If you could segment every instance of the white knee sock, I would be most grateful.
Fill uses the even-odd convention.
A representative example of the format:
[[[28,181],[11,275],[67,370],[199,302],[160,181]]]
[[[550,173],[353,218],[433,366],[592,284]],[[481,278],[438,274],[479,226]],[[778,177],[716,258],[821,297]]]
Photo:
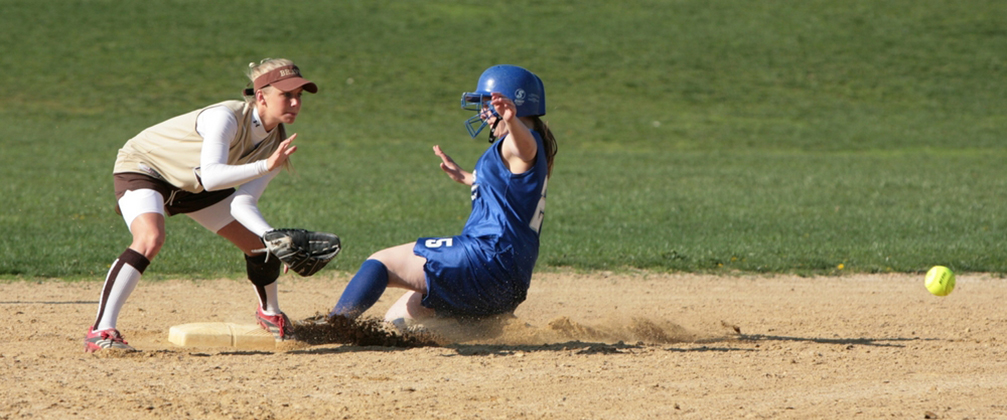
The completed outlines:
[[[256,290],[260,305],[264,314],[269,315],[278,315],[281,311],[278,302],[278,280],[265,286],[255,285]]]
[[[150,261],[140,253],[127,248],[119,258],[114,261],[108,273],[103,287],[98,311],[93,329],[97,331],[116,327],[117,318],[122,307],[138,282]]]

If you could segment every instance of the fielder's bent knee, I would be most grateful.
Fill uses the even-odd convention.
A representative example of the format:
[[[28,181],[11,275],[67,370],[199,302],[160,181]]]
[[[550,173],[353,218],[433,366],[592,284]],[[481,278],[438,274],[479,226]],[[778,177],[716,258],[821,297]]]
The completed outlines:
[[[265,286],[271,284],[280,276],[281,262],[277,257],[269,258],[268,253],[262,253],[254,256],[245,255],[248,278],[254,284],[260,286]]]

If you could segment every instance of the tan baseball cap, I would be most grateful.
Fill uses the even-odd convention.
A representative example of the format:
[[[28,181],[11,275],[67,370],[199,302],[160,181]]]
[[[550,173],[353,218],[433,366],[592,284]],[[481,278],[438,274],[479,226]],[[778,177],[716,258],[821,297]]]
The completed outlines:
[[[257,77],[254,82],[254,89],[258,90],[266,86],[272,86],[284,92],[292,91],[302,86],[306,92],[317,93],[318,89],[316,84],[302,77],[298,67],[294,65],[290,65],[277,68]]]

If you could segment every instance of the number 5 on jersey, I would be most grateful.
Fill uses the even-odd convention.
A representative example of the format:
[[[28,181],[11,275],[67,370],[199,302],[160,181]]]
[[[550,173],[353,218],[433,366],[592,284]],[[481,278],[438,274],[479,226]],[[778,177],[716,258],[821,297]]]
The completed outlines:
[[[428,248],[439,248],[443,246],[449,247],[453,246],[453,238],[440,238],[436,239],[427,239],[425,242],[425,246]]]

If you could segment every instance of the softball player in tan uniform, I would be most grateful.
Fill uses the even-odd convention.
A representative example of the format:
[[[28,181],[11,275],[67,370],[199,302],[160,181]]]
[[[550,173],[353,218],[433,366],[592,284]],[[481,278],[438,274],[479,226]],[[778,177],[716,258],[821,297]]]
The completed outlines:
[[[106,348],[132,349],[118,332],[116,323],[120,310],[147,267],[165,242],[165,217],[184,213],[202,226],[233,242],[245,255],[248,277],[255,287],[259,304],[256,317],[259,324],[280,339],[290,337],[290,321],[279,308],[276,282],[282,265],[277,258],[267,258],[261,237],[272,228],[261,214],[256,204],[269,183],[288,163],[288,157],[298,149],[291,144],[297,134],[287,137],[284,125],[293,123],[301,109],[302,92],[317,93],[317,86],[302,77],[298,68],[289,59],[268,59],[250,66],[248,74],[252,87],[245,90],[245,101],[224,101],[168,120],[144,130],[120,148],[113,172],[118,207],[132,235],[132,243],[112,264],[102,288],[96,320],[88,329],[85,341],[85,351],[92,352]]]

